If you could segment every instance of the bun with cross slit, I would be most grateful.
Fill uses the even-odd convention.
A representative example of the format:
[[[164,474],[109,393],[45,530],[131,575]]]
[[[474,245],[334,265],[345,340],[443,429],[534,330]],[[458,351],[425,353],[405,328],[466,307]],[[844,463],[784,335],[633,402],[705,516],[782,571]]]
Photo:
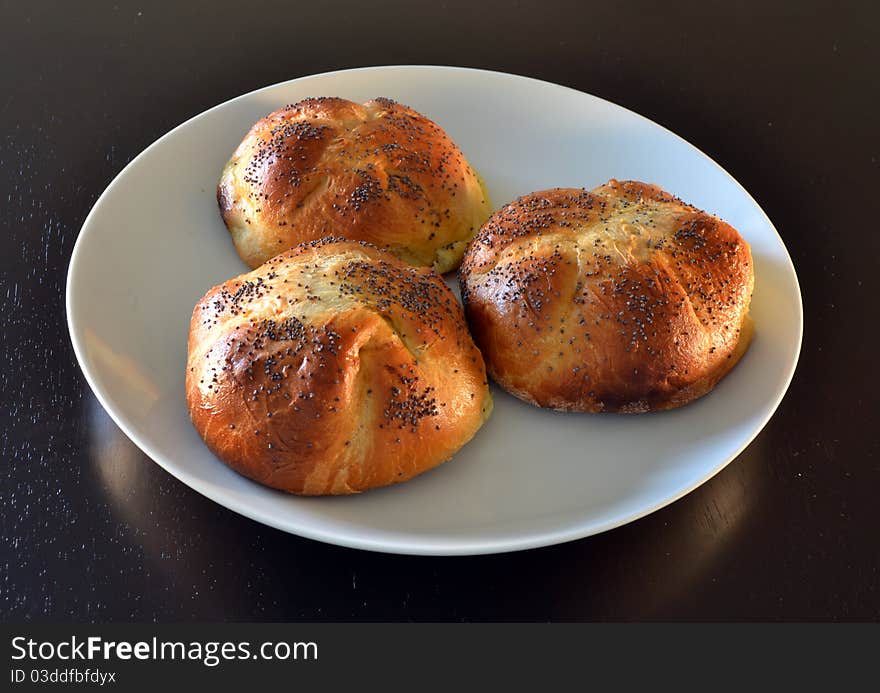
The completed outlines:
[[[462,308],[440,276],[430,269],[410,266],[389,253],[362,242],[331,238],[304,244],[279,255],[257,269],[211,289],[196,305],[191,322],[186,380],[187,401],[192,422],[210,449],[233,469],[261,483],[291,493],[313,495],[354,493],[409,479],[447,460],[472,437],[490,414],[492,406],[483,360],[468,333]]]
[[[733,368],[748,346],[753,328],[748,313],[754,278],[750,247],[730,225],[686,203],[655,186],[633,181],[611,181],[593,190],[555,189],[525,195],[498,211],[480,230],[466,252],[461,268],[462,297],[472,333],[493,378],[511,393],[535,405],[562,410],[635,413],[679,407],[707,393]]]
[[[409,264],[432,267],[442,274],[458,266],[467,243],[492,211],[481,182],[457,146],[437,124],[414,110],[386,98],[377,98],[361,104],[339,98],[307,98],[264,117],[251,128],[224,168],[217,193],[220,210],[240,256],[253,269],[275,255],[302,243],[333,235],[363,241],[387,248]]]

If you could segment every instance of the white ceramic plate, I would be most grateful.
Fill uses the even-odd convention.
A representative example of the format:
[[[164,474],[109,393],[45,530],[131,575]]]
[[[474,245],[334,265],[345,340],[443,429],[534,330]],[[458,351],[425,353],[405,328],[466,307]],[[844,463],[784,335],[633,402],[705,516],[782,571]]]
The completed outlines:
[[[760,207],[728,173],[684,140],[647,119],[601,99],[557,85],[506,74],[448,67],[404,66],[357,69],[307,77],[255,91],[218,106],[175,128],[132,161],[105,191],[86,220],[74,249],[68,275],[67,312],[73,345],[88,382],[112,418],[141,449],[177,478],[218,503],[268,525],[318,540],[379,551],[421,554],[476,554],[525,549],[579,538],[624,524],[676,500],[717,473],[755,437],[777,407],[793,374],[801,344],[802,308],[796,274],[781,239]],[[301,499],[270,490],[233,473],[208,451],[190,424],[183,396],[187,333],[192,307],[209,287],[245,272],[218,214],[215,187],[223,164],[252,123],[283,104],[318,95],[336,95],[360,101],[380,95],[394,98],[426,114],[445,128],[485,179],[496,207],[521,194],[551,187],[592,187],[613,178],[650,181],[733,224],[751,245],[757,278],[752,307],[757,332],[752,346],[738,366],[710,395],[678,411],[638,416],[560,414],[531,407],[494,388],[495,410],[489,422],[452,461],[407,483],[353,497]]]

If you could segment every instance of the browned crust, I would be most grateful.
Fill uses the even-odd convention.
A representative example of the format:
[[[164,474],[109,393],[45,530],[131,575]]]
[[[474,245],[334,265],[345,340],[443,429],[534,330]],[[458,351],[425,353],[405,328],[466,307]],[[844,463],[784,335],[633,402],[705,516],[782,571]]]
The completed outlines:
[[[353,493],[406,480],[445,461],[474,435],[492,410],[484,363],[468,332],[461,307],[440,276],[430,269],[410,267],[390,254],[366,244],[338,239],[328,239],[301,246],[278,256],[256,270],[211,289],[196,305],[191,321],[186,386],[191,421],[210,449],[232,468],[256,481],[292,493],[312,495]]]
[[[387,248],[411,264],[436,267],[441,272],[457,267],[465,246],[491,211],[480,181],[457,146],[438,125],[412,109],[385,98],[378,98],[361,105],[341,98],[310,98],[287,106],[263,118],[252,127],[223,170],[217,194],[221,214],[244,261],[253,269],[278,253],[300,244],[331,235],[369,242]]]
[[[746,319],[754,281],[750,249],[737,231],[728,224],[685,203],[655,186],[633,181],[611,181],[593,190],[556,189],[525,195],[498,211],[481,229],[467,250],[461,269],[462,294],[470,327],[493,378],[511,393],[538,406],[586,412],[644,412],[679,407],[708,392],[733,367],[747,347],[752,330]]]

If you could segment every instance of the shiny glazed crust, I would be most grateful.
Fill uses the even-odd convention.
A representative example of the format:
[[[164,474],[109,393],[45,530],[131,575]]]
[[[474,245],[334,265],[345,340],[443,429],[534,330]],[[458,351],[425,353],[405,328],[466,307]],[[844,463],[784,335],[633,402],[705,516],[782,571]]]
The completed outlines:
[[[191,421],[210,449],[233,469],[263,484],[299,495],[346,494],[404,481],[447,460],[476,433],[492,409],[483,361],[467,330],[461,306],[438,274],[429,269],[411,267],[386,252],[366,244],[338,239],[328,239],[296,247],[255,270],[211,289],[196,305],[191,321],[186,386]]]
[[[472,333],[493,378],[509,392],[535,405],[563,410],[636,413],[680,407],[708,392],[734,366],[747,348],[753,330],[748,314],[754,279],[750,247],[730,225],[685,203],[651,184],[613,180],[593,190],[554,189],[523,196],[492,215],[468,248],[461,267],[462,296]]]
[[[385,247],[410,264],[432,267],[442,273],[457,267],[468,241],[490,214],[490,205],[479,179],[453,141],[431,120],[411,109],[386,98],[377,98],[362,105],[342,98],[310,98],[285,107],[263,118],[253,126],[223,169],[217,193],[220,210],[241,258],[254,269],[275,255],[301,243],[333,236],[365,241]]]

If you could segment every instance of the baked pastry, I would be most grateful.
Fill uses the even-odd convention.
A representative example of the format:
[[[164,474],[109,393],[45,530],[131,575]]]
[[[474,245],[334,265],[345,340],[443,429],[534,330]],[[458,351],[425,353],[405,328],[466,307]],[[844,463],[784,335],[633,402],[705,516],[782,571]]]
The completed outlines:
[[[494,214],[469,246],[461,267],[462,295],[470,327],[492,377],[509,392],[535,405],[562,410],[635,413],[675,408],[706,394],[735,365],[748,346],[752,331],[748,310],[754,281],[750,247],[730,225],[685,203],[656,186],[633,181],[611,181],[593,190],[554,189],[523,196]]]
[[[480,180],[456,145],[440,127],[418,112],[384,97],[359,104],[344,99],[326,97],[305,99],[266,116],[251,128],[223,170],[217,193],[221,213],[242,259],[253,269],[280,252],[304,242],[335,235],[386,247],[409,264],[432,267],[442,274],[458,266],[467,243],[490,214],[489,202]]]
[[[430,269],[413,267],[366,243],[332,238],[305,244],[275,257],[258,269],[211,289],[196,305],[191,320],[186,386],[188,406],[193,424],[210,449],[236,471],[266,485],[299,495],[346,494],[404,481],[447,460],[475,434],[490,413],[492,404],[483,361],[468,332],[461,307],[440,276]]]

